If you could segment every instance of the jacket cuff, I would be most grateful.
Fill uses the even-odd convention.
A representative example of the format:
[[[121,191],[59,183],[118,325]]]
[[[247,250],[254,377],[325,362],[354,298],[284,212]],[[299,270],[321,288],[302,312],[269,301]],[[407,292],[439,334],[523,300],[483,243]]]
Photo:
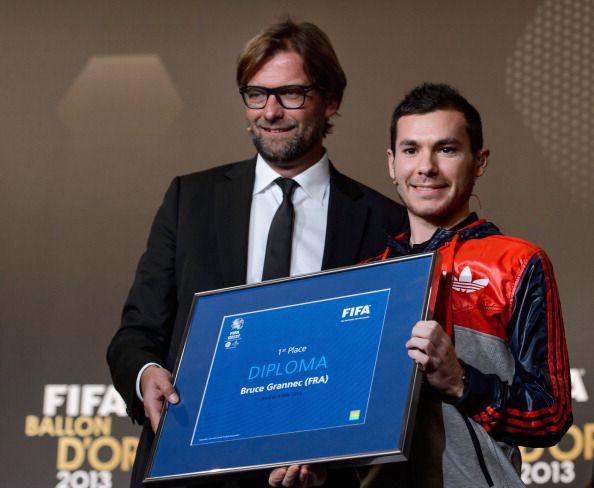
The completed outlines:
[[[462,397],[458,398],[444,397],[444,401],[454,406],[461,412],[467,416],[473,416],[483,411],[491,404],[495,404],[500,387],[499,382],[499,378],[493,374],[484,374],[479,370],[461,361],[462,366],[465,370],[465,385]]]

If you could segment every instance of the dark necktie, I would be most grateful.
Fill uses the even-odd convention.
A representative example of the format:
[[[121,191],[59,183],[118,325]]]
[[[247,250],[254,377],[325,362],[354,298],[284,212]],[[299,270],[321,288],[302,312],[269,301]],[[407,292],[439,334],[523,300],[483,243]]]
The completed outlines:
[[[278,178],[274,181],[281,189],[283,193],[283,199],[272,220],[268,236],[262,279],[267,280],[289,276],[290,272],[290,268],[294,212],[292,200],[292,195],[298,184],[294,180],[286,178]]]

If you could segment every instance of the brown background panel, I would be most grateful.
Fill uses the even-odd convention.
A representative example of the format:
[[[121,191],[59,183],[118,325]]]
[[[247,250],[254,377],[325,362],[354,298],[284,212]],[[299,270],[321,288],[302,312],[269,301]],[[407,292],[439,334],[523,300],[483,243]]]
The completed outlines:
[[[551,254],[559,282],[573,367],[588,370],[592,364],[590,349],[594,338],[589,322],[594,313],[591,257],[593,197],[584,190],[577,194],[555,168],[563,151],[550,152],[514,100],[510,64],[531,26],[549,10],[556,8],[553,1],[399,0],[363,2],[327,1],[97,1],[0,1],[0,206],[1,341],[3,391],[10,403],[4,402],[1,411],[7,427],[0,457],[6,460],[3,478],[23,486],[54,486],[56,482],[56,439],[23,436],[25,414],[41,415],[44,384],[109,384],[104,349],[118,324],[120,310],[155,211],[172,176],[251,156],[254,152],[246,132],[242,106],[234,81],[235,60],[245,40],[284,14],[318,23],[331,37],[349,79],[344,102],[327,143],[331,158],[340,169],[389,195],[394,194],[387,175],[385,158],[390,111],[405,91],[425,80],[452,82],[477,105],[484,118],[486,142],[493,152],[490,167],[476,188],[482,207],[474,206],[506,231],[541,244]],[[157,62],[134,83],[134,77],[97,79],[82,91],[77,84],[91,60],[118,63],[148,58]],[[561,77],[555,97],[580,81],[583,93],[593,94],[592,52],[560,43],[561,51],[550,55],[589,60],[579,77]],[[580,106],[588,115],[576,130],[581,136],[563,141],[568,155],[580,154],[582,168],[592,168],[591,155],[577,147],[575,141],[594,140],[591,97]],[[593,0],[567,0],[547,20],[554,23],[565,12],[582,12],[575,25],[586,26]],[[575,403],[577,426],[592,422],[591,403]],[[114,419],[114,436],[137,432],[125,419]],[[576,461],[578,487],[585,481],[588,468],[581,451]],[[174,95],[165,97],[150,83],[165,76]],[[127,474],[115,471],[114,486],[124,486]],[[594,391],[591,379],[585,375],[586,388]]]

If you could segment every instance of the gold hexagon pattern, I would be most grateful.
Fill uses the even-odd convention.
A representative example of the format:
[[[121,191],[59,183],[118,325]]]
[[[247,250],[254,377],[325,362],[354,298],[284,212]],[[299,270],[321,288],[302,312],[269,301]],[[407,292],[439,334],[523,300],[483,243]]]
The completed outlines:
[[[519,40],[512,55],[508,57],[506,68],[506,91],[512,98],[515,106],[542,149],[545,157],[562,181],[575,203],[584,208],[594,206],[594,193],[590,190],[594,185],[594,34],[594,0],[545,0]]]
[[[137,55],[97,55],[90,58],[60,101],[57,110],[60,118],[71,133],[76,136],[123,138],[138,136],[150,136],[163,131],[172,123],[182,106],[182,101],[160,57],[155,54],[139,54]]]

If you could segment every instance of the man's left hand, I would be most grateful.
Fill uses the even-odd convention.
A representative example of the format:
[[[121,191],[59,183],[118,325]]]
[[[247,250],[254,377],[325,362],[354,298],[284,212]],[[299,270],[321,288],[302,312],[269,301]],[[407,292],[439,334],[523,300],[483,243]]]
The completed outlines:
[[[451,340],[443,328],[437,321],[420,321],[416,323],[411,332],[411,337],[406,344],[409,356],[418,363],[430,385],[442,394],[453,397],[459,398],[463,395],[464,385],[463,378],[464,370],[457,357]]]

